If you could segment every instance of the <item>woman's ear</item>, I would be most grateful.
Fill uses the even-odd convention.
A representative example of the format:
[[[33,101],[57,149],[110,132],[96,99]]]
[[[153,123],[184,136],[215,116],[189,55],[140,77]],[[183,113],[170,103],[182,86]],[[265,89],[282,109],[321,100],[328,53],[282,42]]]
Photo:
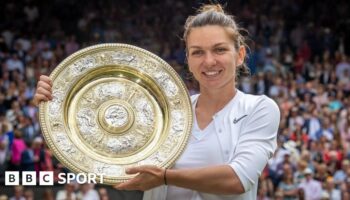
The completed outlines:
[[[191,67],[188,65],[188,69],[191,74],[193,74]]]
[[[241,46],[240,47],[238,51],[238,55],[237,66],[238,66],[242,65],[245,59],[246,54],[246,50],[244,46],[243,45]]]

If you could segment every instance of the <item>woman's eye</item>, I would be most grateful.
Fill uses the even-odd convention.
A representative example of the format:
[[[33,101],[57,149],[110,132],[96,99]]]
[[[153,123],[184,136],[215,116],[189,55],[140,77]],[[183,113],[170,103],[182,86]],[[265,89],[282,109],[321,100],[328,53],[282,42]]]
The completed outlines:
[[[218,53],[223,53],[227,50],[224,48],[218,48],[214,50]]]
[[[201,55],[202,53],[202,51],[194,51],[190,54],[193,55]]]

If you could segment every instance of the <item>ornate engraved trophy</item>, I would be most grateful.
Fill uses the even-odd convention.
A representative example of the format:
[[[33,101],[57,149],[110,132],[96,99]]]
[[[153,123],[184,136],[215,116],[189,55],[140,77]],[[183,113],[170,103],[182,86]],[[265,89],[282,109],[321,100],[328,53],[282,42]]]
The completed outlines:
[[[158,57],[147,51],[134,46],[123,44],[102,44],[83,49],[66,58],[53,72],[50,76],[53,81],[53,100],[40,104],[40,122],[44,137],[49,147],[62,164],[74,172],[79,173],[91,173],[104,174],[104,184],[113,184],[125,181],[134,176],[125,175],[125,169],[132,166],[145,165],[155,165],[161,167],[170,167],[183,151],[188,140],[192,125],[192,109],[188,93],[184,84],[178,75],[168,64]]]

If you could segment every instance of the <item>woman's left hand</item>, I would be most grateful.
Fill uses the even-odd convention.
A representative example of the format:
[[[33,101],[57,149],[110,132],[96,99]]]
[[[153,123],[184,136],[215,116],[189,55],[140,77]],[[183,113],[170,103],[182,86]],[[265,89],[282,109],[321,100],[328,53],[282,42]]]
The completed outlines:
[[[160,168],[156,166],[146,165],[142,166],[129,168],[126,171],[127,174],[134,174],[139,173],[138,175],[124,183],[121,183],[113,187],[119,190],[138,190],[145,191],[159,186],[164,184],[164,177],[165,169]]]

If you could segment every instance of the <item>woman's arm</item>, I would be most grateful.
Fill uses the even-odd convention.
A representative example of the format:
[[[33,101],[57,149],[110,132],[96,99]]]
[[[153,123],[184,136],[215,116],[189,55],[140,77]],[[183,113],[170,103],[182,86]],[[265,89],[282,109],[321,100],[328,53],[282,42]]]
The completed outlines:
[[[241,194],[245,192],[242,184],[239,178],[232,168],[228,165],[221,165],[217,166],[207,167],[202,168],[192,169],[181,169],[167,170],[167,179],[170,184],[180,187],[182,187],[202,192],[208,193],[228,195],[229,194]]]
[[[220,194],[240,194],[249,191],[257,182],[268,160],[273,154],[277,146],[276,141],[277,131],[280,117],[277,105],[271,100],[265,99],[260,100],[258,105],[255,108],[250,117],[247,117],[247,121],[241,131],[234,155],[227,165],[220,165],[208,167],[187,169],[171,169],[166,171],[166,175],[167,183],[173,185],[202,192]],[[164,178],[165,170],[154,166],[139,166],[126,171],[131,174],[141,173],[134,178],[115,187],[118,189],[127,190],[147,190],[164,184]]]
[[[166,178],[167,184],[190,189],[202,192],[208,193],[228,195],[229,194],[239,194],[244,193],[244,188],[236,174],[229,165],[220,165],[216,166],[188,169],[170,169],[166,170]],[[145,191],[164,184],[164,180],[165,170],[154,166],[141,166],[139,167],[131,168],[126,171],[130,174],[141,173],[134,178],[128,181],[129,182],[122,183],[115,187],[116,188],[122,190],[140,190]]]

